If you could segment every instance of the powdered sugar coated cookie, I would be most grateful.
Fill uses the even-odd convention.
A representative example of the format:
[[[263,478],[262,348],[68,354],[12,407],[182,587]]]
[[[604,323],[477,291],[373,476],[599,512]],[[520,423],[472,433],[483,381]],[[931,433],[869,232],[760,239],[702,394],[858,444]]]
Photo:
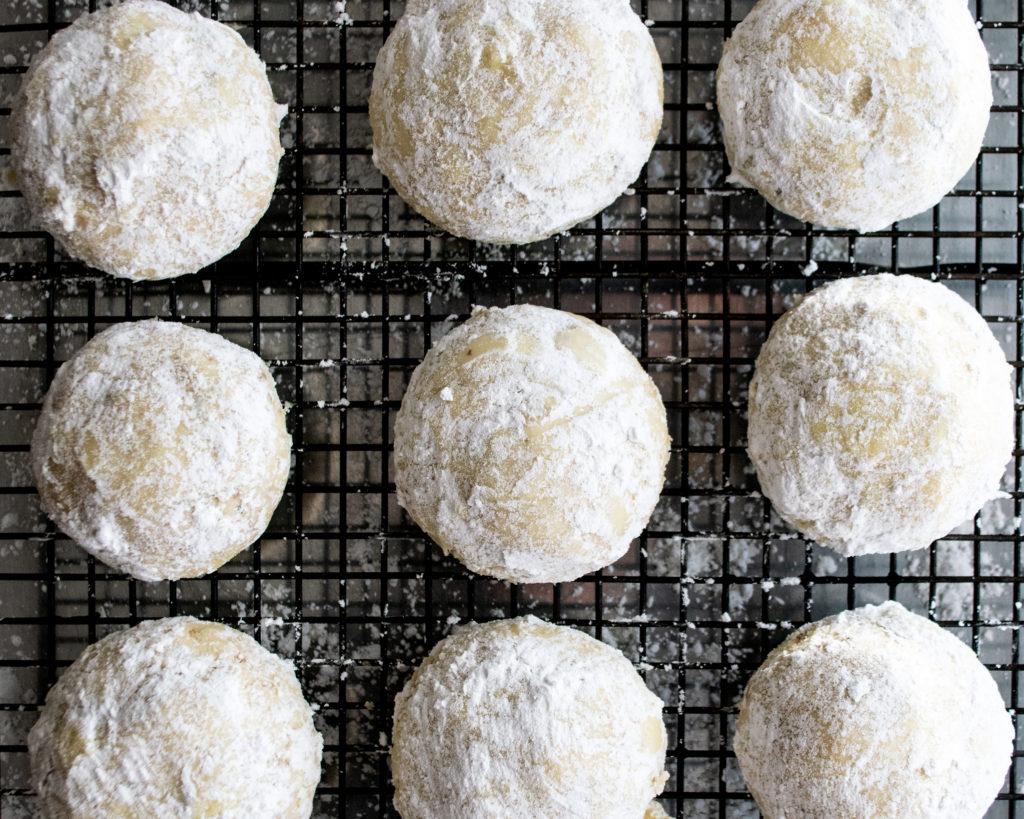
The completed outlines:
[[[969,648],[942,628],[893,602],[848,611],[798,629],[772,652],[749,682],[739,708],[734,748],[744,777],[766,819],[831,816],[852,819],[899,816],[903,819],[981,819],[998,792],[1010,761],[1014,731],[995,681]]]
[[[639,174],[653,147],[662,119],[662,68],[652,37],[625,0],[411,0],[378,57],[369,104],[375,162],[405,201],[432,222],[457,235],[497,244],[540,240],[584,220],[611,203]]]
[[[522,305],[504,308],[476,308],[470,318],[434,345],[414,372],[395,423],[395,483],[399,502],[436,542],[476,572],[519,582],[556,582],[574,579],[618,559],[643,529],[658,500],[668,457],[669,440],[664,405],[651,379],[613,333],[584,318],[550,308]]]
[[[311,814],[314,789],[319,781],[322,743],[291,665],[265,650],[249,636],[223,625],[181,617],[146,622],[111,635],[86,649],[52,688],[28,739],[33,784],[48,816],[72,819],[219,817],[223,819],[306,819]]]
[[[392,758],[396,808],[405,819],[431,819],[580,816],[596,819],[643,819],[650,800],[660,792],[668,776],[664,771],[666,735],[661,716],[662,704],[619,651],[572,628],[548,624],[531,616],[466,626],[437,644],[396,698]],[[657,807],[652,807],[651,818],[659,815]]]
[[[932,207],[959,181],[977,157],[986,130],[992,98],[987,53],[964,0],[759,0],[725,45],[717,76],[718,103],[733,180],[756,188],[776,208],[800,219],[831,227],[873,231]]]
[[[34,59],[14,102],[11,115],[12,153],[21,190],[35,219],[77,258],[105,272],[132,279],[163,279],[197,271],[231,251],[247,236],[270,203],[282,151],[277,128],[285,107],[275,104],[262,62],[233,29],[195,13],[187,14],[156,0],[132,0],[83,16],[55,36]]]
[[[290,439],[273,379],[265,363],[257,355],[214,334],[175,323],[152,320],[115,325],[93,338],[59,369],[47,393],[32,441],[31,462],[43,509],[82,547],[109,565],[143,580],[190,578],[213,571],[262,534],[284,490],[290,465]]]
[[[817,289],[779,319],[758,356],[750,388],[748,446],[763,491],[779,514],[802,533],[846,555],[920,549],[973,516],[986,501],[998,496],[1000,480],[1014,444],[1014,402],[1010,384],[1011,369],[986,322],[969,304],[943,285],[913,277],[882,274],[838,281]]]

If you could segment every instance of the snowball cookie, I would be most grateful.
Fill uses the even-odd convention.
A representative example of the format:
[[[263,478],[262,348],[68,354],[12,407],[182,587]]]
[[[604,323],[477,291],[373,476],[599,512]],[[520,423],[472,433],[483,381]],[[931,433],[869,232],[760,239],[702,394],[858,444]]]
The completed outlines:
[[[663,94],[661,62],[649,32],[625,0],[411,0],[377,58],[369,103],[374,161],[409,206],[453,234],[496,244],[541,240],[586,219],[613,202],[638,176],[652,149],[661,126]]]
[[[391,756],[395,795],[394,804],[403,819],[469,819],[572,816],[593,819],[644,819],[649,801],[661,791],[668,776],[664,771],[666,733],[661,719],[662,703],[646,686],[629,661],[619,651],[572,628],[548,624],[531,616],[466,626],[437,644],[396,698]]]
[[[777,321],[757,359],[750,387],[748,449],[763,490],[781,516],[806,536],[847,556],[922,548],[973,516],[985,502],[999,495],[1000,479],[1013,448],[1014,403],[1009,364],[983,318],[965,301],[943,285],[915,278],[882,274],[838,281],[814,291]]]
[[[115,325],[93,338],[59,369],[45,397],[32,442],[30,459],[43,510],[78,544],[108,565],[142,580],[192,578],[215,570],[263,533],[284,490],[290,465],[290,438],[271,374],[258,356],[212,333],[178,324],[153,320]]]
[[[750,680],[740,704],[734,746],[743,776],[766,819],[802,817],[933,819],[980,819],[997,794],[1010,761],[1014,730],[994,680],[970,649],[942,628],[892,602],[845,612],[798,629],[776,648]]]
[[[470,319],[436,343],[413,373],[395,423],[394,459],[397,500],[446,553],[451,552],[474,572],[522,583],[549,583],[572,580],[617,560],[644,528],[659,498],[669,451],[666,415],[657,387],[613,333],[579,316],[548,308],[521,305],[504,308],[475,308]]]
[[[76,819],[216,817],[244,819],[303,819],[311,814],[313,793],[319,780],[322,742],[291,666],[236,629],[186,617],[150,621],[108,636],[87,648],[53,687],[28,738],[33,783],[47,816]]]
[[[11,123],[13,159],[21,190],[35,219],[75,257],[105,272],[131,279],[162,279],[198,271],[234,249],[248,234],[271,202],[281,153],[278,125],[285,109],[274,102],[263,63],[231,28],[195,14],[185,14],[158,0],[133,0],[81,17],[54,37],[33,61],[13,104]]]
[[[873,231],[935,205],[971,167],[982,145],[992,101],[987,53],[964,0],[759,0],[725,45],[717,76],[717,93],[732,181],[756,188],[775,208],[803,220],[831,227]]]

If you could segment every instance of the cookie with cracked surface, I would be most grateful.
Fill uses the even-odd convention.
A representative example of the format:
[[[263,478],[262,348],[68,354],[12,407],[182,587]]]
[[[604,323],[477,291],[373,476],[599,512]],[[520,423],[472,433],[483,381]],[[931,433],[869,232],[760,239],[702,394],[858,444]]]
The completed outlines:
[[[285,488],[290,466],[290,438],[272,374],[257,355],[215,334],[173,322],[150,320],[115,325],[95,336],[61,366],[47,392],[32,440],[30,461],[43,510],[79,545],[107,564],[144,581],[196,577],[216,569],[259,537],[267,526]]]
[[[845,612],[799,628],[774,650],[752,677],[740,702],[734,748],[745,780],[766,818],[835,816],[850,819],[901,817],[907,819],[981,819],[999,791],[1011,758],[1014,729],[994,679],[967,646],[935,624],[892,602]]]
[[[757,358],[749,396],[748,450],[763,491],[781,517],[805,535],[847,556],[922,548],[971,517],[997,494],[1014,443],[1014,404],[1009,363],[984,319],[962,298],[941,284],[912,277],[883,274],[836,281],[813,291],[777,321]]]
[[[755,188],[776,208],[799,219],[830,227],[874,231],[934,206],[971,167],[981,147],[993,101],[987,52],[964,0],[759,0],[725,44],[717,75],[717,99],[733,181]]]
[[[396,808],[404,819],[502,819],[506,817],[586,816],[595,819],[641,819],[663,815],[651,801],[661,790],[669,775],[663,771],[667,737],[661,717],[662,703],[646,686],[629,661],[619,651],[575,629],[549,624],[529,616],[481,624],[468,624],[437,644],[396,698],[392,755]]]
[[[558,310],[522,304],[505,308],[475,308],[471,317],[432,347],[412,376],[395,423],[395,481],[398,501],[436,542],[475,572],[518,582],[557,582],[571,580],[617,560],[644,528],[660,496],[669,450],[666,413],[657,389],[643,368],[612,332],[584,318]]]
[[[319,780],[322,742],[291,666],[236,629],[187,617],[150,621],[110,635],[87,648],[53,686],[28,739],[33,785],[39,794],[47,816],[74,819],[198,819],[306,819],[311,815],[313,794]]]
[[[19,185],[35,220],[58,240],[71,255],[100,270],[129,279],[164,279],[198,271],[233,250],[250,232],[269,205],[282,152],[278,130],[285,108],[275,103],[262,61],[232,28],[194,13],[187,14],[156,0],[132,0],[79,17],[71,26],[57,33],[32,62],[11,108],[12,155]]]
[[[405,201],[426,218],[455,235],[492,243],[520,243],[540,240],[581,222],[612,203],[638,176],[655,143],[662,119],[663,83],[661,63],[651,35],[625,0],[411,0],[377,58],[369,103],[374,161]]]

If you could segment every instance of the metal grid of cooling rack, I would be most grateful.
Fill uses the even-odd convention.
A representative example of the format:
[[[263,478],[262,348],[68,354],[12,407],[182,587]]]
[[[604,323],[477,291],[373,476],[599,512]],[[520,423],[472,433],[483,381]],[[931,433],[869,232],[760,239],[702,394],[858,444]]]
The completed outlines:
[[[98,276],[65,257],[31,225],[10,179],[5,120],[24,67],[51,33],[96,4],[82,0],[7,0],[0,8],[0,567],[0,815],[35,816],[24,740],[47,689],[87,643],[144,618],[186,613],[239,626],[294,662],[325,739],[324,775],[314,816],[392,816],[387,753],[392,699],[420,658],[458,622],[531,613],[583,629],[623,649],[666,704],[671,778],[661,801],[674,816],[757,817],[729,749],[736,700],[748,675],[793,626],[851,606],[891,598],[932,617],[972,645],[992,670],[1011,710],[1021,706],[1021,439],[1003,485],[1009,495],[927,551],[845,560],[793,536],[766,508],[744,452],[745,390],[755,355],[771,323],[799,294],[825,279],[879,269],[929,274],[953,288],[986,315],[1019,375],[1024,355],[1024,273],[1021,266],[1022,2],[978,0],[976,10],[993,65],[996,103],[985,147],[974,169],[936,209],[873,236],[815,229],[771,211],[758,196],[729,188],[713,103],[713,76],[723,40],[752,4],[738,0],[641,0],[633,5],[649,23],[666,67],[666,119],[649,167],[631,191],[598,217],[558,237],[530,246],[493,248],[443,236],[405,207],[371,165],[366,107],[373,60],[403,4],[381,0],[192,0],[177,4],[236,26],[267,62],[277,97],[289,104],[281,175],[272,208],[244,246],[205,273],[167,283],[134,285]],[[664,494],[647,531],[622,560],[600,572],[561,586],[516,586],[471,575],[429,543],[395,503],[389,457],[392,421],[411,371],[428,346],[477,304],[499,305],[529,301],[584,313],[613,329],[649,370],[665,397],[674,444]],[[180,320],[221,333],[267,358],[290,410],[296,458],[284,501],[261,541],[212,576],[175,583],[139,583],[112,572],[62,537],[40,512],[27,467],[28,440],[46,387],[58,364],[108,323],[150,316]],[[989,818],[1024,815],[1021,766],[1016,763]]]

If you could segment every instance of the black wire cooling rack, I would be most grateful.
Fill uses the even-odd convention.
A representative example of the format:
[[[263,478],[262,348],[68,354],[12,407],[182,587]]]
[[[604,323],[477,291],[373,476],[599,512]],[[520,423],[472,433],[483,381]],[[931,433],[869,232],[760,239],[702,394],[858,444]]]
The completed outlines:
[[[392,817],[387,749],[393,696],[428,649],[457,623],[531,613],[583,629],[622,649],[666,703],[670,778],[661,801],[671,814],[690,818],[758,816],[730,751],[735,704],[749,674],[792,627],[851,606],[893,598],[941,623],[979,651],[1016,715],[1021,699],[1021,448],[1005,476],[1006,497],[926,551],[846,560],[792,535],[761,499],[744,449],[746,389],[754,358],[771,322],[801,293],[827,279],[878,270],[910,272],[942,280],[985,314],[1019,376],[1023,356],[1021,37],[1024,4],[1007,0],[978,0],[975,9],[994,70],[995,105],[985,147],[973,170],[937,208],[872,236],[816,229],[773,212],[758,195],[729,187],[714,105],[713,77],[723,41],[752,3],[729,0],[642,0],[633,6],[649,24],[665,65],[666,121],[650,162],[635,186],[600,216],[548,241],[521,247],[488,247],[446,237],[406,208],[371,165],[367,99],[375,55],[403,7],[387,0],[194,0],[180,5],[236,27],[267,61],[276,96],[290,106],[283,128],[287,148],[274,201],[260,226],[238,251],[203,273],[166,283],[133,284],[102,277],[63,256],[46,235],[33,229],[11,180],[6,117],[25,66],[51,34],[94,5],[81,0],[5,0],[0,10],[0,402],[0,814],[13,818],[38,814],[29,784],[26,736],[49,686],[89,642],[145,618],[189,614],[238,626],[294,662],[325,739],[324,773],[314,816]],[[617,564],[573,583],[518,587],[470,574],[428,542],[395,502],[390,459],[391,426],[411,371],[430,344],[467,315],[472,305],[529,302],[580,312],[613,329],[653,375],[668,408],[673,447],[664,494],[647,531]],[[27,466],[28,443],[42,397],[56,367],[104,325],[149,316],[178,320],[223,334],[268,359],[286,401],[296,457],[285,498],[261,542],[212,576],[173,583],[136,583],[90,559],[41,515]],[[1023,816],[1021,767],[1016,762],[989,817]]]

